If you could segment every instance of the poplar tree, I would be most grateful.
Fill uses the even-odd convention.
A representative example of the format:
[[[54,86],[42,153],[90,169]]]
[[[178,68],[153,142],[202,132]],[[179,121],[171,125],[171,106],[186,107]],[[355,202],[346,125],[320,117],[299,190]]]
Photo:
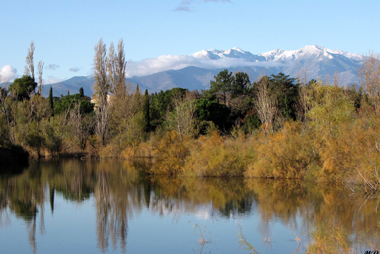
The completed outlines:
[[[103,42],[102,38],[101,38],[95,47],[94,68],[95,79],[94,88],[96,96],[97,103],[98,103],[100,108],[104,107],[107,103],[107,95],[110,89],[110,85],[108,81],[107,72],[107,63],[106,50],[106,46]]]
[[[110,86],[109,81],[107,75],[107,69],[106,46],[101,38],[95,47],[94,67],[95,81],[94,86],[97,108],[97,119],[95,131],[102,144],[105,146],[106,145],[109,132],[109,118],[110,120],[109,108],[107,104],[107,96],[110,90]]]
[[[35,81],[34,68],[34,54],[35,48],[33,40],[30,45],[30,49],[29,47],[28,52],[26,59],[26,64],[24,74],[29,76],[32,77],[33,81]]]

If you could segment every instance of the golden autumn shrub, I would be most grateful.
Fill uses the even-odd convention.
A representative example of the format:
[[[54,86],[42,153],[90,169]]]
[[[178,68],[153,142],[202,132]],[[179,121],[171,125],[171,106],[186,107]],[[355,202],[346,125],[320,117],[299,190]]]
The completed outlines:
[[[380,119],[376,118],[363,118],[361,119],[356,119],[353,123],[341,125],[335,136],[325,140],[324,148],[320,151],[321,157],[324,163],[322,171],[318,179],[327,179],[335,182],[340,181],[364,184],[368,189],[377,190],[380,186],[380,172],[379,168],[380,160]]]
[[[165,136],[155,144],[153,144],[153,149],[152,154],[154,158],[154,162],[151,169],[149,173],[155,174],[178,175],[182,173],[185,160],[189,153],[189,146],[191,145],[192,141],[190,137],[181,137],[175,130],[167,132]]]
[[[255,146],[257,154],[256,160],[248,166],[245,176],[250,177],[263,177],[286,178],[301,178],[305,175],[307,167],[316,157],[313,151],[312,142],[309,142],[313,139],[308,130],[303,129],[300,123],[294,122],[287,122],[281,130],[275,133],[268,135],[259,134],[257,138]]]
[[[187,157],[183,172],[184,175],[203,177],[204,176],[243,176],[245,170],[247,165],[247,148],[245,144],[245,137],[243,136],[235,138],[225,139],[219,135],[218,131],[212,131],[210,135],[206,136],[202,136],[196,141],[192,147],[190,147],[189,156]]]

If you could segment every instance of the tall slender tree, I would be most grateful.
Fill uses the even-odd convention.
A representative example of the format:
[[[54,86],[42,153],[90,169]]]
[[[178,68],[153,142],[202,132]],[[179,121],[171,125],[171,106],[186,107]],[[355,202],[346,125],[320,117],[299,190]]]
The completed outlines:
[[[54,116],[54,109],[53,94],[53,90],[51,85],[50,87],[48,100],[49,102],[49,107],[51,111],[51,116]]]
[[[29,76],[32,77],[33,81],[35,81],[34,68],[34,56],[35,46],[33,40],[30,45],[30,49],[29,47],[28,52],[26,59],[26,64],[24,74]]]
[[[43,88],[43,79],[42,77],[43,73],[43,69],[44,63],[41,61],[39,61],[38,66],[37,72],[38,76],[38,82],[39,86],[38,90],[38,94],[42,96]]]
[[[97,106],[97,119],[95,131],[101,143],[105,146],[107,142],[109,131],[109,126],[110,114],[107,100],[107,96],[110,90],[110,86],[107,74],[107,67],[106,46],[101,38],[95,47],[94,68],[95,80],[94,87]]]
[[[110,90],[110,86],[107,75],[107,63],[106,50],[106,46],[103,42],[102,38],[101,38],[95,47],[94,68],[95,79],[94,88],[96,96],[97,103],[99,104],[99,108],[107,104],[107,96]]]
[[[150,127],[150,105],[148,91],[146,88],[145,92],[144,97],[143,111],[145,123],[145,131],[148,132],[149,132],[151,128]]]
[[[124,47],[123,40],[120,38],[117,49],[117,53],[115,53],[114,45],[111,43],[108,54],[107,61],[107,72],[110,82],[110,89],[114,96],[124,95],[126,89],[125,84],[125,76],[126,64],[124,52]]]

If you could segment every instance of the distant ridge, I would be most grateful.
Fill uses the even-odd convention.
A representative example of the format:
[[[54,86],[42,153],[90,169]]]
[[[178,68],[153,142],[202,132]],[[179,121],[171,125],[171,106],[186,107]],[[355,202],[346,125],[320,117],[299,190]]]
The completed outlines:
[[[128,63],[127,68],[128,77],[126,80],[134,85],[139,84],[141,91],[147,89],[151,93],[178,87],[186,88],[190,90],[203,90],[208,88],[210,82],[221,70],[226,69],[233,72],[243,71],[249,74],[252,81],[262,74],[269,75],[281,72],[295,78],[305,75],[308,80],[313,79],[330,77],[330,82],[332,81],[335,71],[337,71],[341,85],[358,84],[358,69],[361,67],[364,56],[338,50],[331,50],[319,45],[310,45],[300,49],[287,51],[278,49],[256,55],[236,47],[228,50],[219,50],[215,49],[207,50],[203,50],[190,55],[178,56],[168,55],[136,62]],[[72,93],[77,93],[80,87],[83,87],[86,95],[91,96],[93,92],[92,88],[95,80],[91,77],[75,77],[58,83],[51,84],[55,96],[63,95],[67,94],[68,89]],[[44,95],[47,96],[50,85],[44,86]]]

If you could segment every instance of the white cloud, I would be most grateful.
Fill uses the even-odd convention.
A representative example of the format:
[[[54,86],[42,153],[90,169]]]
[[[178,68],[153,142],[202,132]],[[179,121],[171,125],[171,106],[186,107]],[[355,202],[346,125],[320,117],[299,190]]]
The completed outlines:
[[[144,76],[149,75],[160,72],[170,70],[177,70],[192,66],[209,69],[215,69],[245,66],[275,67],[280,65],[279,63],[271,62],[250,62],[246,60],[237,58],[222,58],[215,60],[210,59],[206,58],[198,58],[191,55],[184,55],[180,56],[174,55],[165,55],[156,58],[152,58],[143,60],[138,62],[128,61],[126,73],[126,77],[140,76]]]
[[[48,79],[44,81],[45,85],[56,83],[63,81],[65,79],[59,79],[53,76],[48,76]]]
[[[2,82],[6,81],[10,82],[14,80],[18,76],[17,73],[17,69],[12,67],[11,65],[4,65],[0,70],[0,77]]]

